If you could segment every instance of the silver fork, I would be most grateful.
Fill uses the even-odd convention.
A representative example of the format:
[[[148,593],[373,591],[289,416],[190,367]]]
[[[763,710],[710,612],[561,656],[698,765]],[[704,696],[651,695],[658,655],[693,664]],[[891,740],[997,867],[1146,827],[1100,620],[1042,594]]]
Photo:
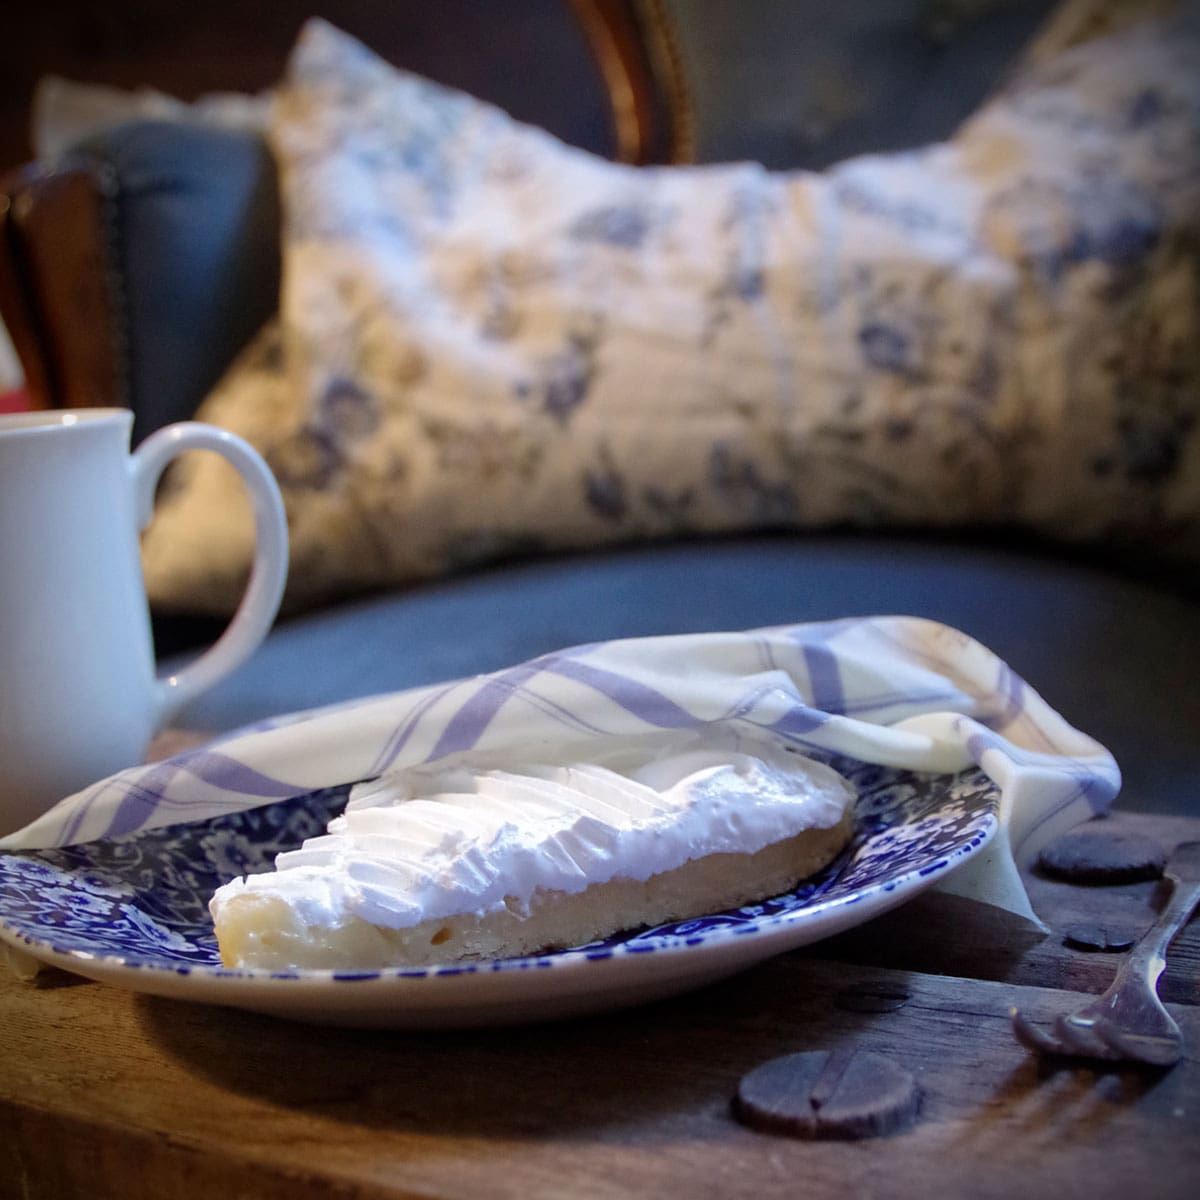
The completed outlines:
[[[1163,874],[1172,885],[1172,892],[1158,918],[1122,963],[1109,990],[1079,1011],[1056,1018],[1053,1035],[1035,1025],[1015,1007],[1010,1011],[1014,1035],[1028,1049],[1050,1055],[1139,1062],[1159,1067],[1172,1066],[1184,1053],[1181,1030],[1159,1001],[1155,985],[1166,964],[1167,948],[1200,903],[1200,841],[1178,845]]]

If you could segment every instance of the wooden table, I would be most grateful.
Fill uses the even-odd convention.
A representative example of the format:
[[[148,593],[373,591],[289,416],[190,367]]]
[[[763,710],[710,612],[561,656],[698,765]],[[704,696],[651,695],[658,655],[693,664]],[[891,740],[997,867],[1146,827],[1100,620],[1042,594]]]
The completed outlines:
[[[1154,916],[1158,884],[1088,888],[1030,878],[1031,898],[1057,933],[1039,942],[992,909],[932,894],[850,934],[779,958],[708,990],[629,1012],[538,1028],[422,1035],[311,1028],[256,1015],[146,997],[52,972],[39,984],[0,979],[0,1195],[7,1197],[368,1197],[794,1197],[863,1200],[870,1197],[1179,1198],[1200,1196],[1200,919],[1177,940],[1161,990],[1188,1037],[1188,1057],[1167,1073],[1043,1064],[1012,1041],[1007,1013],[1014,1002],[1042,1020],[1107,985],[1118,956],[1074,951],[1062,945],[1061,931],[1083,918],[1142,929]],[[729,1102],[743,1073],[778,1054],[850,1045],[884,1053],[916,1074],[923,1094],[921,1117],[907,1132],[860,1142],[807,1142],[750,1131],[732,1119]],[[1200,836],[1200,819],[1117,816],[1108,826],[1148,832],[1168,845]],[[846,988],[899,983],[911,998],[895,1012],[865,1013],[844,1007]]]

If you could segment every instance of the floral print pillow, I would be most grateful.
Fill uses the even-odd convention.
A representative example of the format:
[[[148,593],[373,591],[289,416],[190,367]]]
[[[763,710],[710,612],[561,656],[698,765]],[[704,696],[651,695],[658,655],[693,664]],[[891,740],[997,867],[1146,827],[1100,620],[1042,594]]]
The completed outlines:
[[[292,603],[413,580],[503,555],[694,533],[775,528],[1017,526],[1075,543],[1149,545],[1194,565],[1200,554],[1200,45],[1195,4],[1032,61],[949,142],[913,152],[861,157],[821,173],[773,173],[753,164],[635,169],[594,158],[473,99],[394,69],[321,20],[306,25],[273,105],[269,135],[281,169],[285,228],[281,312],[197,414],[244,436],[265,454],[284,491],[293,540]],[[144,542],[148,586],[159,607],[229,609],[237,599],[251,555],[252,515],[224,464],[205,456],[181,464]]]

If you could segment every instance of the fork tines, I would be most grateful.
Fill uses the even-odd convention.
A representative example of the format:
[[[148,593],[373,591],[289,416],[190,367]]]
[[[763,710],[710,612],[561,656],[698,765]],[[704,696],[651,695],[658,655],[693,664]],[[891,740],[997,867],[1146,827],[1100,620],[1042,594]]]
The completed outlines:
[[[1033,1052],[1056,1057],[1092,1059],[1104,1061],[1127,1061],[1162,1067],[1172,1066],[1182,1056],[1181,1043],[1167,1037],[1136,1034],[1123,1030],[1104,1017],[1082,1019],[1068,1015],[1057,1017],[1052,1035],[1034,1023],[1016,1007],[1010,1010],[1013,1033],[1018,1042]]]

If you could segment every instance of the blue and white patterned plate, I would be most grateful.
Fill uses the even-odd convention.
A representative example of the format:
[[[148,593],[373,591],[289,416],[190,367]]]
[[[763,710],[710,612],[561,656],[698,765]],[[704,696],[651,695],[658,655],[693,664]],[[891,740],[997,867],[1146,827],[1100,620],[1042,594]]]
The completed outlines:
[[[930,776],[841,761],[834,763],[859,791],[855,835],[848,849],[825,871],[788,894],[750,906],[656,928],[630,932],[581,948],[530,958],[491,961],[450,967],[362,972],[302,971],[287,974],[222,968],[206,903],[216,887],[235,875],[269,869],[276,854],[319,832],[344,803],[346,789],[327,790],[218,818],[65,848],[0,855],[0,937],[47,963],[137,991],[238,1007],[316,1022],[403,1028],[466,1027],[556,1018],[640,1003],[723,978],[776,954],[836,934],[906,901],[982,850],[997,829],[998,787],[977,768],[955,776]]]

